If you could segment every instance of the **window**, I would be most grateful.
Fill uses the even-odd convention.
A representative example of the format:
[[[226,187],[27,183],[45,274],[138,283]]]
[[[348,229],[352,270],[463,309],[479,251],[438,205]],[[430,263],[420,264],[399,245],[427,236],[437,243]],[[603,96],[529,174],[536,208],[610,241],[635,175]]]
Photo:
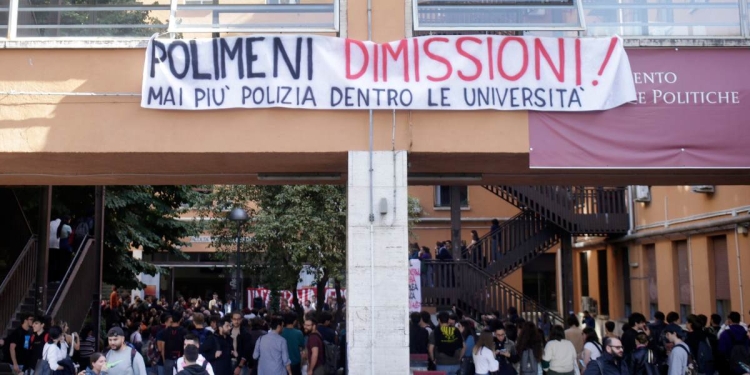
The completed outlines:
[[[443,208],[449,208],[451,205],[450,186],[435,186],[435,200],[434,207]],[[466,186],[459,187],[461,200],[461,208],[468,208],[468,187]]]
[[[210,37],[215,33],[246,32],[338,32],[338,0],[310,0],[301,4],[296,0],[213,0],[19,0],[16,29],[8,30],[9,20],[12,16],[9,12],[9,0],[0,0],[0,37],[16,38],[101,38],[147,38],[156,33],[168,32],[177,33],[191,33],[189,37]]]
[[[584,30],[580,0],[413,0],[414,12],[414,29],[418,31],[455,29],[460,30]]]
[[[579,257],[580,255],[580,264],[581,296],[590,296],[589,287],[589,283],[588,260],[588,253],[585,251],[581,251]]]
[[[690,263],[688,251],[688,244],[686,240],[673,241],[673,249],[676,253],[677,263],[674,265],[677,267],[678,279],[678,300],[681,306],[691,306],[691,286]]]
[[[683,324],[687,323],[687,316],[691,314],[692,313],[692,309],[690,304],[680,304],[680,319]]]
[[[727,243],[726,236],[716,236],[709,238],[710,249],[713,254],[713,258],[714,278],[713,276],[715,298],[717,306],[728,306],[724,303],[731,299],[731,287],[729,277],[729,259],[727,249]],[[727,315],[719,313],[722,317],[726,317]],[[728,315],[729,309],[727,307],[726,311]]]
[[[731,305],[729,300],[723,300],[720,299],[716,300],[716,314],[720,315],[722,317],[726,317],[731,311]]]
[[[608,36],[669,38],[673,37],[694,38],[750,36],[750,17],[742,17],[742,11],[748,0],[414,0],[414,29],[418,35],[428,31],[448,31],[453,32],[476,31],[506,31],[513,30],[540,36]]]

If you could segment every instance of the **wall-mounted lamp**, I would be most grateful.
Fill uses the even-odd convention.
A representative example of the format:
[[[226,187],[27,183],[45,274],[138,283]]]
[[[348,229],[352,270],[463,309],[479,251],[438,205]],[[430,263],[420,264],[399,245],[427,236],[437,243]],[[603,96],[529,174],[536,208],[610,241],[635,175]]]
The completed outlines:
[[[379,211],[381,215],[386,215],[388,212],[388,202],[386,198],[381,198],[381,200],[379,202]]]

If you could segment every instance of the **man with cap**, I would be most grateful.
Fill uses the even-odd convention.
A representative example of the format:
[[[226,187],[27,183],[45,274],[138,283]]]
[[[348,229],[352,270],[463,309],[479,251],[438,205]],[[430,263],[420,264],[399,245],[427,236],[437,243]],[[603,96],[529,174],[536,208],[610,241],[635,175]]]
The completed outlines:
[[[144,360],[140,353],[135,349],[130,347],[125,344],[125,335],[121,327],[113,327],[107,333],[109,348],[105,355],[108,366],[107,375],[147,375]]]
[[[683,335],[683,330],[679,326],[670,324],[664,329],[665,335],[667,340],[674,345],[668,358],[668,362],[669,370],[668,375],[684,375],[688,366],[688,360],[690,355],[690,351],[688,345],[684,343],[681,338]]]

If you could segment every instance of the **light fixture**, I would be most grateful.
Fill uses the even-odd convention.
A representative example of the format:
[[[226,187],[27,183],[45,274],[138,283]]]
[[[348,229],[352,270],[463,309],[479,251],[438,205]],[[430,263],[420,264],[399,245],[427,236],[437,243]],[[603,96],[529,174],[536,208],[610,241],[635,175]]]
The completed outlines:
[[[249,218],[248,214],[243,208],[237,207],[230,212],[228,216],[228,220],[236,222],[243,222],[248,220]]]
[[[232,307],[236,310],[241,310],[243,297],[242,283],[240,259],[240,253],[241,231],[242,225],[250,218],[246,210],[240,207],[236,207],[228,214],[228,220],[232,221],[237,223],[237,234],[236,239],[237,245],[236,254],[235,292],[235,305]]]

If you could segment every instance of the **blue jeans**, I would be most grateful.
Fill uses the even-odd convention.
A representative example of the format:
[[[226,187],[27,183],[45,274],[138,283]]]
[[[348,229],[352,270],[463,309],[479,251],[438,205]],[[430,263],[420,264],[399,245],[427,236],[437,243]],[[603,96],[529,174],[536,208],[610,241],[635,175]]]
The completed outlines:
[[[436,365],[436,370],[439,371],[443,371],[448,375],[456,375],[460,369],[460,365],[458,364],[456,365]]]

